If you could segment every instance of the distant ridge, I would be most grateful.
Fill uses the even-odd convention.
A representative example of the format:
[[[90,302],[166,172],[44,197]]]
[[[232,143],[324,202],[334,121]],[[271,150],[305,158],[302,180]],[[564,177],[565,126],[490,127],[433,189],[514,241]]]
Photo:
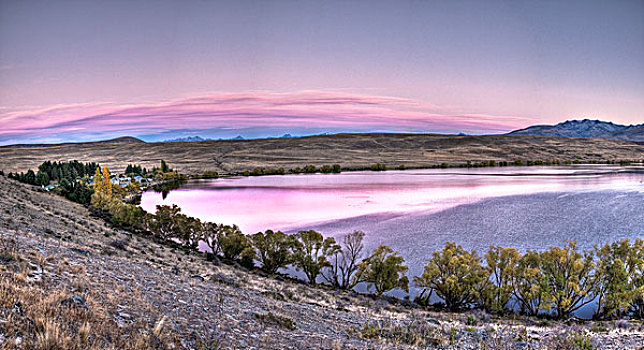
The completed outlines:
[[[200,137],[201,136],[190,136],[186,137],[182,137],[171,139],[165,140],[161,142],[196,142],[212,140],[208,138],[208,139]]]
[[[525,135],[538,136],[561,137],[586,138],[595,138],[619,140],[637,142],[644,142],[644,124],[634,125],[623,125],[597,120],[583,119],[585,120],[570,120],[554,125],[537,125],[522,129],[513,131],[507,134],[514,135]]]
[[[135,137],[129,136],[124,136],[112,139],[96,141],[74,142],[70,142],[51,144],[20,144],[8,145],[0,146],[1,148],[14,147],[18,148],[23,147],[46,147],[58,145],[80,145],[103,144],[113,144],[136,143],[144,143],[146,142]]]

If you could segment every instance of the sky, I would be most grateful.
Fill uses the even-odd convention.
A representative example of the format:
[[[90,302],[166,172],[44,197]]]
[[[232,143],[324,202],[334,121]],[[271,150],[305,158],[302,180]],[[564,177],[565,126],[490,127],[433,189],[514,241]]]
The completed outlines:
[[[599,119],[622,124],[644,124],[644,1],[492,1],[89,1],[0,1],[0,144],[37,143],[97,140],[128,135],[152,141],[196,135],[209,138],[262,137],[343,132],[415,132],[485,134],[501,133],[535,124],[552,124],[569,119]]]

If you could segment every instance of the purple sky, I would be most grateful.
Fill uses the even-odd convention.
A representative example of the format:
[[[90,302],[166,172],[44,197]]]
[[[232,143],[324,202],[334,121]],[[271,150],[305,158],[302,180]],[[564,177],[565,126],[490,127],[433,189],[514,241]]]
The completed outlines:
[[[216,138],[278,136],[285,133],[296,135],[346,131],[394,131],[486,134],[503,132],[533,124],[554,123],[568,119],[591,118],[627,124],[644,123],[644,1],[342,1],[0,1],[0,144],[94,140],[131,134],[152,141],[192,135]]]

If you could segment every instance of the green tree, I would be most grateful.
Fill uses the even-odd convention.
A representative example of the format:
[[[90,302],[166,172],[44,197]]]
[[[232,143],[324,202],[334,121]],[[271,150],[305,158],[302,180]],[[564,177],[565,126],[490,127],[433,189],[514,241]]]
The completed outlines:
[[[162,239],[176,238],[177,227],[179,222],[175,217],[180,214],[181,209],[177,206],[173,204],[171,207],[166,205],[157,205],[156,208],[157,208],[156,212],[151,219],[151,221],[148,226],[152,232]]]
[[[261,269],[267,273],[272,274],[276,273],[281,268],[286,267],[292,260],[291,248],[293,247],[293,239],[289,236],[280,231],[267,230],[265,233],[259,232],[250,237],[253,247],[255,248],[257,260],[262,264]]]
[[[341,248],[336,243],[335,239],[329,237],[325,239],[320,233],[312,230],[300,231],[294,235],[294,264],[297,270],[301,270],[305,273],[310,284],[315,284],[316,280],[322,269],[331,265],[326,258]]]
[[[45,186],[49,185],[50,180],[49,179],[49,175],[45,172],[39,170],[36,175],[35,180],[35,184],[41,186]]]
[[[250,253],[248,252],[247,248],[252,248],[248,239],[241,231],[237,230],[227,230],[219,239],[219,243],[221,247],[222,253],[225,258],[231,260],[236,260],[242,258],[242,252],[246,251],[247,253],[243,256],[248,257]]]
[[[446,307],[453,311],[468,307],[477,302],[480,297],[481,284],[487,280],[487,275],[485,270],[481,265],[481,260],[477,255],[475,251],[469,252],[453,242],[447,242],[442,251],[434,252],[425,267],[422,275],[414,278],[415,284],[435,292],[445,303]]]
[[[396,252],[391,248],[385,245],[379,245],[369,257],[365,259],[359,264],[359,268],[357,273],[359,280],[373,284],[377,295],[381,295],[385,292],[396,288],[400,288],[409,293],[409,281],[406,275],[408,267],[403,265],[404,259]]]
[[[215,255],[219,255],[221,253],[220,238],[224,235],[226,230],[232,230],[233,227],[223,225],[209,222],[204,222],[203,227],[201,239],[208,247],[211,253]],[[234,229],[238,230],[238,228],[234,225]]]
[[[355,231],[343,237],[341,247],[335,246],[329,253],[329,264],[325,273],[322,273],[323,278],[334,287],[345,290],[354,288],[359,281],[357,277],[357,272],[359,268],[359,263],[363,256],[364,246],[363,241],[365,234],[360,231]]]
[[[594,264],[592,252],[584,252],[584,255],[576,251],[576,242],[567,242],[563,248],[557,247],[550,247],[548,250],[541,253],[541,266],[548,288],[548,294],[553,308],[556,312],[557,317],[560,319],[568,318],[574,312],[580,308],[592,302],[595,296],[594,294],[596,279],[593,274]]]
[[[183,245],[191,249],[197,249],[202,236],[203,226],[200,220],[192,217],[187,216],[183,214],[176,214],[174,218],[176,228],[175,237],[181,241]]]
[[[166,173],[166,172],[170,172],[173,171],[169,168],[164,160],[161,160],[161,172]]]
[[[501,313],[505,311],[512,294],[512,277],[516,269],[516,267],[521,257],[520,253],[515,248],[505,248],[498,246],[491,246],[485,255],[487,276],[490,276],[491,283],[487,284],[482,291],[483,303],[485,309],[489,312]]]

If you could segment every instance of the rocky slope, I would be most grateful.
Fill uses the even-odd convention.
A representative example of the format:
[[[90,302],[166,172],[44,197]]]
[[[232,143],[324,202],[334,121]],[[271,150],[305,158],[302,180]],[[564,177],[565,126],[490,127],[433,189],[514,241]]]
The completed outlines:
[[[311,287],[290,279],[269,277],[237,267],[208,261],[200,255],[160,244],[149,239],[113,229],[100,220],[90,216],[85,208],[54,195],[0,176],[0,348],[7,349],[289,349],[498,349],[574,349],[576,344],[588,343],[602,349],[636,349],[644,344],[644,326],[635,322],[559,323],[546,320],[500,319],[478,312],[455,314],[427,311],[403,301],[399,302],[319,287]]]
[[[585,119],[583,120],[570,120],[554,125],[538,125],[510,132],[509,135],[522,135],[579,138],[592,138],[609,139],[639,142],[644,142],[644,124],[634,125],[622,125],[596,120],[591,120]]]

